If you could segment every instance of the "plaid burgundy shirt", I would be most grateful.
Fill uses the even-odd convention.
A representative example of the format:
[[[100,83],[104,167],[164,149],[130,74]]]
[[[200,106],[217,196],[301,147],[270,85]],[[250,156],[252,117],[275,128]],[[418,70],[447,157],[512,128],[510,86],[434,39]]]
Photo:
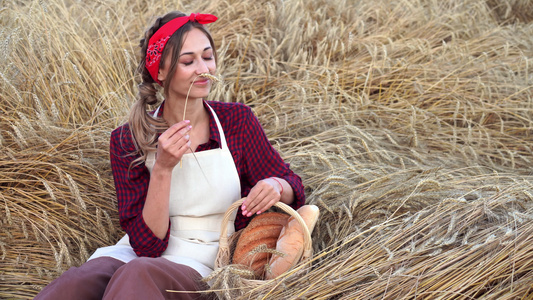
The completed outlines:
[[[216,113],[224,131],[228,146],[236,166],[240,180],[242,197],[247,196],[252,187],[260,180],[270,177],[277,177],[284,178],[294,190],[295,200],[291,205],[295,210],[305,204],[305,196],[301,178],[290,170],[289,165],[284,162],[277,151],[272,147],[257,118],[249,107],[239,103],[228,103],[213,101],[207,101]],[[136,150],[132,141],[130,127],[126,124],[119,127],[112,132],[110,142],[110,158],[115,185],[121,226],[129,236],[131,245],[138,256],[159,257],[167,247],[171,227],[163,240],[155,236],[146,224],[142,216],[142,211],[147,193],[150,174],[144,163],[129,169],[131,162],[136,159],[138,155],[130,155]],[[212,112],[208,110],[210,118],[210,138],[208,142],[199,146],[196,151],[203,151],[220,147],[220,137]],[[239,208],[235,222],[235,229],[239,230],[245,227],[251,219],[243,216]],[[158,115],[162,114],[165,105],[162,105]]]

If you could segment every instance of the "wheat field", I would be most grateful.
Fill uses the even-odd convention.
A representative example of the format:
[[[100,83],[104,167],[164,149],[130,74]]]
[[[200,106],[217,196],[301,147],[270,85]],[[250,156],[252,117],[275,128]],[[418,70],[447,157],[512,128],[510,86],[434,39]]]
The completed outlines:
[[[55,0],[47,1],[1,1],[0,20],[0,134],[0,299],[29,299],[69,267],[81,265],[96,248],[115,243],[121,235],[108,156],[110,130],[123,123],[136,96],[138,47],[140,36],[155,17],[172,10],[212,13],[220,19],[209,26],[220,54],[217,75],[221,77],[208,99],[244,103],[252,107],[271,141],[304,182],[308,203],[318,205],[322,214],[313,233],[313,260],[272,281],[258,282],[244,276],[232,265],[217,270],[211,277],[213,290],[222,299],[533,299],[533,2],[528,0],[332,0],[279,0],[175,1],[105,0],[93,1]]]

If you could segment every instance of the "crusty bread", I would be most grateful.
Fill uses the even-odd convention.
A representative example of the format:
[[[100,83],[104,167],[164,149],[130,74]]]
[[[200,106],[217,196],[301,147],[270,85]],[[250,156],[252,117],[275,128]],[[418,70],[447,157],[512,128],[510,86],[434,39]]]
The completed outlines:
[[[296,218],[290,217],[286,225],[282,230],[276,245],[276,250],[286,255],[282,256],[273,254],[269,262],[270,268],[270,272],[267,272],[266,279],[273,279],[294,267],[299,261],[303,253],[303,244],[304,240],[303,231],[300,224]],[[311,233],[319,217],[319,210],[317,206],[313,205],[305,205],[298,209],[297,211],[305,222],[310,233]]]
[[[269,249],[275,249],[278,238],[282,229],[287,223],[290,216],[284,213],[272,212],[268,212],[255,216],[248,225],[242,232],[238,240],[234,251],[232,260],[234,264],[240,264],[248,267],[252,269],[257,277],[263,277],[266,263],[268,263],[271,255],[270,253],[258,251],[258,247],[262,245]]]

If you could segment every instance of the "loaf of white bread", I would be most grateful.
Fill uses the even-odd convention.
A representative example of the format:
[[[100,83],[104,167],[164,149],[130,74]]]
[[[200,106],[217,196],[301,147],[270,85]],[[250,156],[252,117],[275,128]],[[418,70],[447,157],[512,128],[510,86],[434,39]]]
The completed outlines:
[[[265,279],[269,280],[275,278],[296,266],[298,263],[304,251],[304,236],[302,228],[297,219],[291,216],[288,220],[287,224],[282,229],[276,244],[276,250],[285,255],[281,256],[273,253],[269,263],[271,269],[266,274]],[[300,208],[297,211],[305,222],[310,233],[312,233],[319,216],[319,210],[317,206],[313,205],[305,205]]]

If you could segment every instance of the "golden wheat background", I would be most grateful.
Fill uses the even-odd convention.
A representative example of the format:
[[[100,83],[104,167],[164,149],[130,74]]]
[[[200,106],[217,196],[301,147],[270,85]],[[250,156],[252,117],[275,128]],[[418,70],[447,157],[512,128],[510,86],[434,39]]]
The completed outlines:
[[[124,121],[136,94],[138,42],[146,27],[158,16],[172,10],[213,13],[220,19],[209,26],[219,50],[219,74],[223,79],[209,96],[212,100],[244,102],[254,109],[273,144],[303,179],[309,203],[319,205],[322,215],[313,234],[314,261],[275,281],[258,284],[243,277],[229,265],[212,276],[220,298],[405,299],[533,299],[533,2],[529,0],[333,0],[295,0],[173,1],[109,0],[93,1],[53,0],[49,1],[1,1],[0,18],[0,225],[0,298],[31,298],[45,285],[71,266],[81,265],[97,247],[114,244],[121,235],[108,156],[109,132]]]

